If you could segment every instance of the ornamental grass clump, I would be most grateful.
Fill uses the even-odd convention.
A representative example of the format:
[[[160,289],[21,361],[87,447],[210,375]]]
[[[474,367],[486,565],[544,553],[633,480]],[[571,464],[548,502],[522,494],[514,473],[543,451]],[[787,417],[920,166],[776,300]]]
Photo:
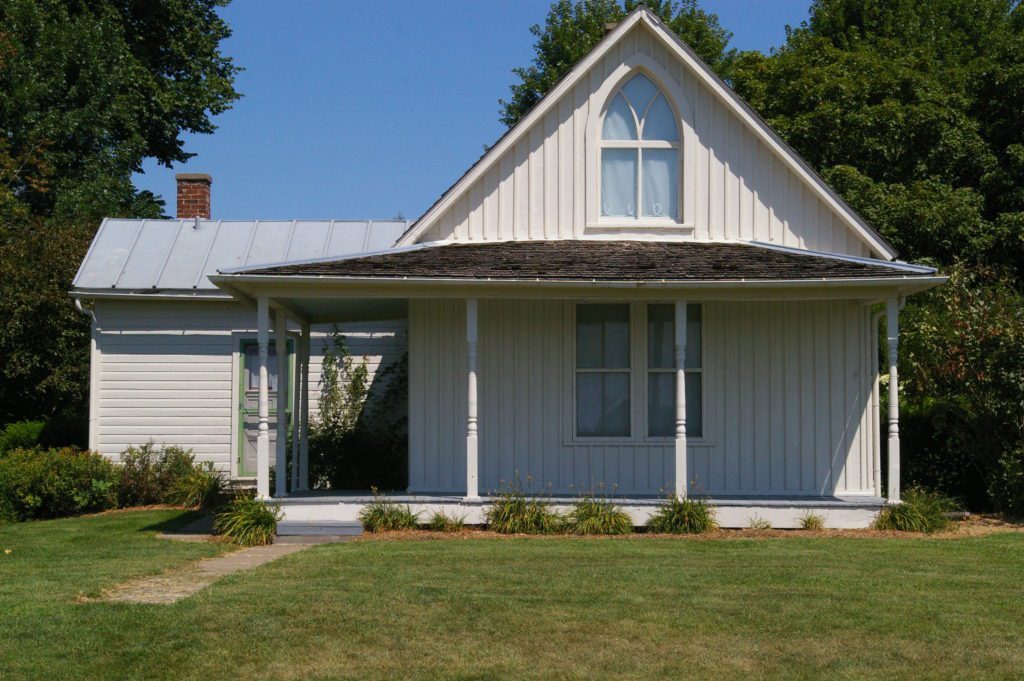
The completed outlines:
[[[278,524],[282,517],[282,511],[278,506],[265,503],[247,494],[242,494],[237,496],[215,515],[213,530],[233,543],[245,546],[259,546],[273,544]]]
[[[375,500],[360,511],[359,518],[365,530],[372,533],[417,529],[419,522],[419,514],[412,512],[408,505],[403,505],[380,496],[374,491]]]
[[[799,518],[799,525],[801,529],[815,531],[824,529],[825,523],[825,518],[821,515],[807,509]]]
[[[674,534],[698,534],[717,529],[718,525],[713,508],[709,506],[705,500],[700,498],[680,498],[673,496],[662,503],[648,521],[646,528],[648,532]]]
[[[431,516],[426,526],[427,530],[453,533],[462,531],[465,527],[465,516],[449,515],[442,511],[435,511]]]
[[[900,503],[884,508],[875,521],[875,529],[930,533],[948,529],[952,523],[949,515],[961,510],[960,504],[955,500],[936,492],[930,492],[915,486],[905,493]]]
[[[564,523],[566,532],[579,535],[615,535],[628,534],[633,531],[632,521],[628,514],[623,511],[621,507],[608,499],[590,495],[585,495],[574,502],[572,510],[566,515]]]
[[[487,510],[485,517],[488,528],[493,531],[505,534],[552,534],[564,530],[564,520],[559,514],[553,511],[545,501],[533,495],[527,496],[519,486],[511,485],[504,493],[500,494]]]

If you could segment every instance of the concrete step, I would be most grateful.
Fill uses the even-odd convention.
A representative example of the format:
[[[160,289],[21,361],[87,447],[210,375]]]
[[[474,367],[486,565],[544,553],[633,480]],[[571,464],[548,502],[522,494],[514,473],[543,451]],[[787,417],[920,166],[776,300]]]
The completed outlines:
[[[277,536],[352,536],[362,534],[363,530],[362,526],[359,522],[343,521],[313,520],[308,521],[284,520],[278,523]]]

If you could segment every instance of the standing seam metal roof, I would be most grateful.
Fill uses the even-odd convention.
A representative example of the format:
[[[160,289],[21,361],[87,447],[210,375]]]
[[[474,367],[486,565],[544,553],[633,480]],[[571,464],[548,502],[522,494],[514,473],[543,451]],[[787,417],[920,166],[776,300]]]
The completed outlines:
[[[174,220],[108,219],[103,221],[73,282],[73,287],[80,290],[173,291],[219,291],[207,277],[223,269],[352,255],[389,249],[408,226],[408,220],[351,220],[229,221],[192,219]]]

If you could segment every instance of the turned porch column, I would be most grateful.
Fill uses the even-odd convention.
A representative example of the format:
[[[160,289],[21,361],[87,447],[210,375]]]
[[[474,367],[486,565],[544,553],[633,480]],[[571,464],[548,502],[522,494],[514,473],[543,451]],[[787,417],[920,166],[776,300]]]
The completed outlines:
[[[467,299],[466,312],[466,320],[468,372],[468,402],[466,448],[466,497],[472,499],[479,498],[478,467],[478,427],[477,374],[478,302],[476,298]]]
[[[287,369],[287,317],[283,311],[277,310],[275,322],[275,347],[277,358],[276,423],[275,496],[284,497],[287,493],[287,404],[288,392]]]
[[[899,330],[898,326],[899,302],[895,296],[886,300],[889,374],[889,388],[888,458],[888,500],[892,503],[900,502],[900,450],[899,427],[899,399],[897,365],[898,359],[898,340]]]
[[[269,326],[268,302],[266,297],[260,296],[257,300],[258,375],[258,427],[256,447],[257,455],[257,496],[261,499],[266,499],[270,497],[269,482],[269,407],[268,364],[269,350],[268,346]]]
[[[291,460],[288,490],[293,493],[299,490],[300,448],[300,435],[302,427],[301,420],[301,407],[304,396],[301,391],[302,363],[301,345],[302,341],[300,336],[295,348],[293,368],[293,375],[290,377],[293,397],[292,402],[291,433]]]
[[[687,326],[687,304],[685,300],[676,300],[675,305],[674,344],[676,368],[675,385],[675,472],[674,491],[677,498],[686,498],[688,488],[686,414],[685,369]]]
[[[298,489],[305,491],[309,489],[309,371],[311,336],[310,326],[307,322],[301,325],[300,347],[301,371],[300,393],[302,397],[301,403],[300,430],[299,464]]]

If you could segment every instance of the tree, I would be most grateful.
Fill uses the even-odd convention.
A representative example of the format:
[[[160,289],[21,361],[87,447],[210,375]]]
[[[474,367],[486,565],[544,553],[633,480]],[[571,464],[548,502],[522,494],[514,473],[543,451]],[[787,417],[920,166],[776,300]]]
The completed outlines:
[[[211,133],[215,128],[211,119],[240,97],[232,86],[237,69],[219,50],[230,29],[215,11],[227,0],[155,0],[143,3],[132,0],[4,0],[0,5],[0,277],[0,357],[0,422],[62,414],[84,414],[88,387],[88,318],[76,311],[67,291],[102,216],[161,217],[164,201],[150,193],[137,191],[130,179],[148,157],[165,165],[188,160],[181,133]]]
[[[619,22],[640,5],[644,5],[693,48],[699,56],[722,76],[726,75],[735,51],[726,49],[732,35],[720,26],[716,15],[707,13],[700,9],[696,0],[625,0],[624,4],[618,0],[557,0],[550,9],[543,27],[534,24],[529,31],[537,38],[534,45],[535,56],[530,66],[512,69],[520,81],[511,86],[512,95],[510,101],[501,100],[500,121],[511,128],[580,60],[604,37],[607,24]]]

